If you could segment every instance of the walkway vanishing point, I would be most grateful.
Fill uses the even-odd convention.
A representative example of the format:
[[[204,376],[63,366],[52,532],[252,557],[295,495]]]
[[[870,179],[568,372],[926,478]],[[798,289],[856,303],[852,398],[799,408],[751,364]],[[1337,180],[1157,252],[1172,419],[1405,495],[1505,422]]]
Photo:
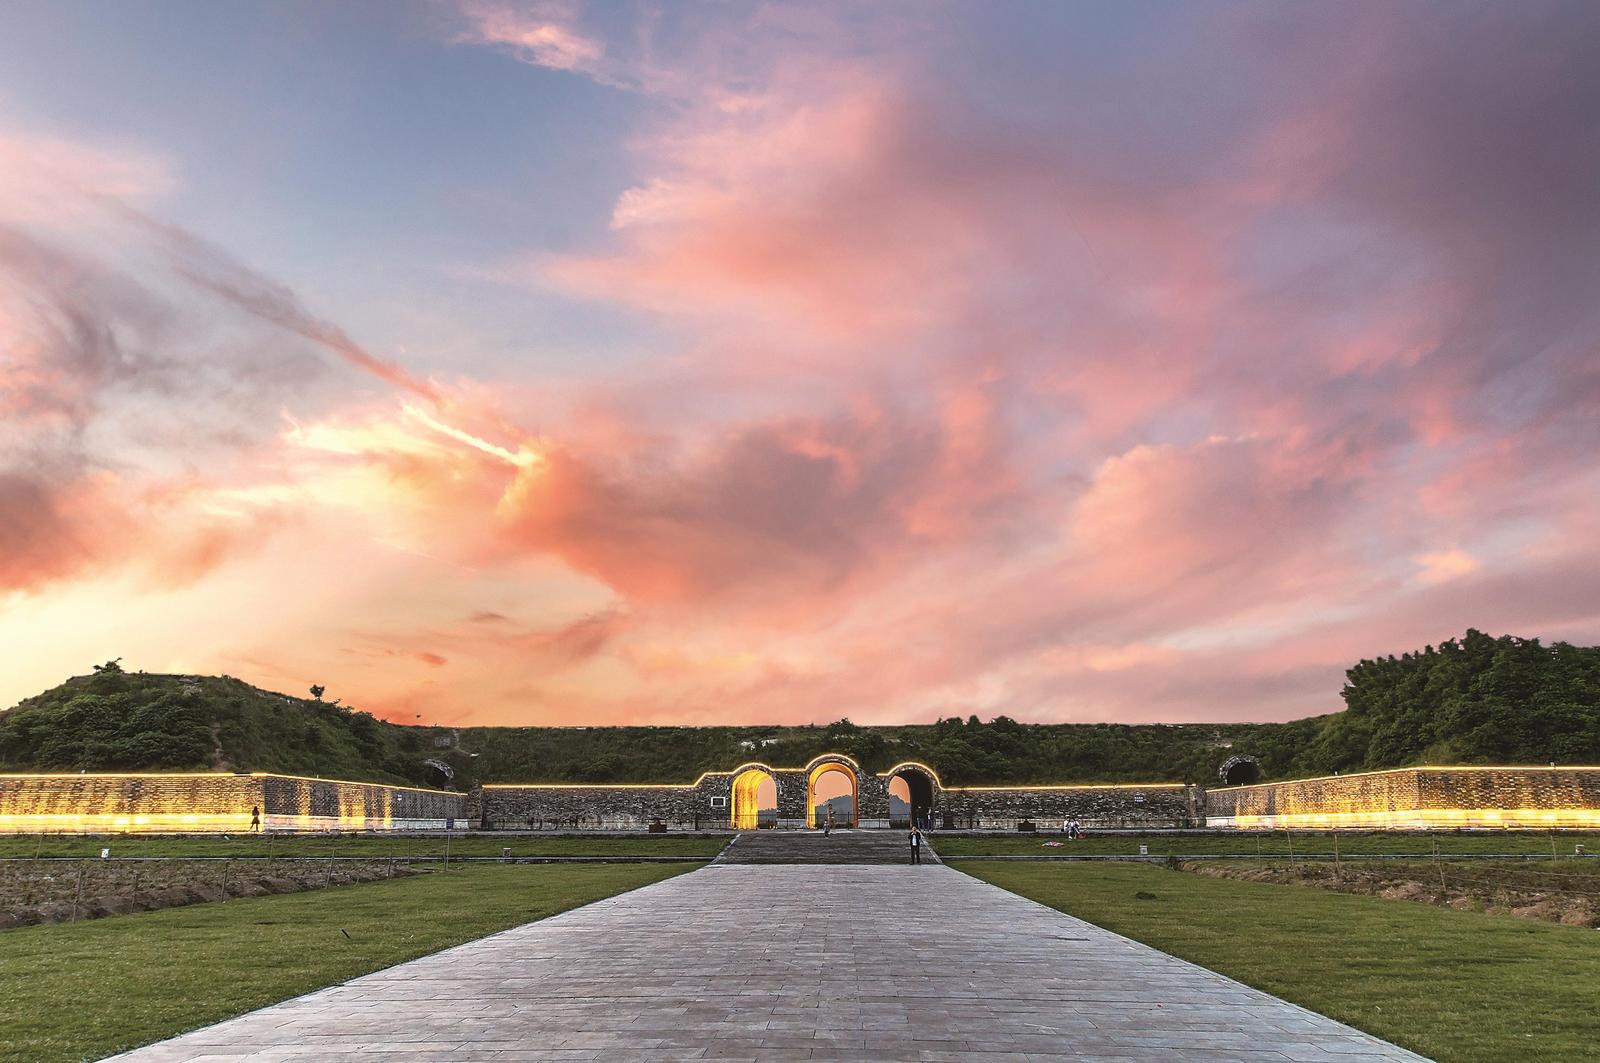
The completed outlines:
[[[117,1057],[132,1063],[267,1061],[661,1061],[673,1060],[1052,1061],[1336,1061],[1375,1063],[1423,1058],[1314,1013],[942,866],[911,867],[868,832],[788,834],[803,864],[767,863],[787,840],[764,832],[745,834],[716,863],[690,873],[360,978]],[[872,862],[820,864],[824,856]]]

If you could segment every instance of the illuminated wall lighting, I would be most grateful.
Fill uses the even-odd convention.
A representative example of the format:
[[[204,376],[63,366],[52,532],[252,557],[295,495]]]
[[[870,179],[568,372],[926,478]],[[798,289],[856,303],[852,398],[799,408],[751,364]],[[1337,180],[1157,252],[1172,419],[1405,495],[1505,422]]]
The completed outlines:
[[[249,832],[258,820],[261,830],[375,830],[444,827],[449,819],[465,819],[465,796],[454,792],[263,773],[142,773],[0,774],[0,833],[91,833]]]

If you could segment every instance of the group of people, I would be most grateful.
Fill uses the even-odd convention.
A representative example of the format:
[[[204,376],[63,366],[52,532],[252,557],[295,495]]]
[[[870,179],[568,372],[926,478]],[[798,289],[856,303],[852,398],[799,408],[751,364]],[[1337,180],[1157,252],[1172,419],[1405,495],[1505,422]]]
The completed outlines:
[[[1078,821],[1074,819],[1068,819],[1063,822],[1063,832],[1069,840],[1078,840],[1084,837],[1083,831]]]

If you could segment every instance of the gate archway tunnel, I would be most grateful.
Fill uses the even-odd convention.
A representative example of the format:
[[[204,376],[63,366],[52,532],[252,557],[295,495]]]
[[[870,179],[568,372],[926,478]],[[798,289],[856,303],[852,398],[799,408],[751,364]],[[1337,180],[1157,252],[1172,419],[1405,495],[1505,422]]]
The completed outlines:
[[[807,817],[809,827],[822,827],[827,823],[829,809],[833,812],[832,824],[837,827],[856,826],[858,822],[858,799],[856,774],[848,765],[837,762],[827,762],[813,767],[808,777]]]
[[[931,826],[931,820],[934,789],[933,781],[927,773],[914,767],[895,771],[890,775],[888,787],[890,827],[899,828],[913,825]]]
[[[777,826],[777,785],[773,775],[757,767],[740,772],[732,782],[731,825],[734,829],[747,830]]]

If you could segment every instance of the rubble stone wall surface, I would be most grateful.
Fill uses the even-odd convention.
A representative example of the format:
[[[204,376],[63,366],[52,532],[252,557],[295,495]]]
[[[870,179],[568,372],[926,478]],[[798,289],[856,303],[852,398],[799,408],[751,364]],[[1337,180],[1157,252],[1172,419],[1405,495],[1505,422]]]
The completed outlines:
[[[1109,786],[951,789],[936,797],[936,822],[958,828],[1016,829],[1020,823],[1032,822],[1038,829],[1060,830],[1065,820],[1076,820],[1086,829],[1143,828],[1173,828],[1196,825],[1199,815],[1199,789],[1177,784],[1153,784],[1149,786]]]

